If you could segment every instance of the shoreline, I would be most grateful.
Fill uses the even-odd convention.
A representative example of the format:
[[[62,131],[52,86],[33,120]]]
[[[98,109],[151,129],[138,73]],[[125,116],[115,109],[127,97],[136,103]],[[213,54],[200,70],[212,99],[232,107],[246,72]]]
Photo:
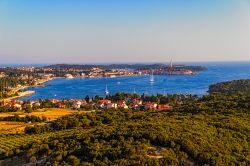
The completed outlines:
[[[35,91],[32,91],[28,90],[30,91],[18,92],[20,93],[16,96],[11,97],[3,99],[2,100],[6,101],[10,101],[16,99],[27,96],[29,96],[35,93]]]
[[[24,86],[15,88],[14,90],[13,88],[13,93],[16,94],[14,93],[18,93],[18,95],[2,99],[0,100],[5,101],[9,101],[20,98],[27,96],[33,95],[35,92],[36,91],[28,90],[24,90],[26,89],[35,87],[44,86],[45,83],[54,79],[56,78],[51,78],[49,79],[45,79],[38,81],[37,85]]]
[[[138,77],[149,76],[149,74],[140,74],[142,75],[137,74],[135,75],[122,75],[114,77],[94,77],[90,78],[88,77],[75,77],[71,79],[70,79],[63,77],[54,77],[47,79],[42,79],[38,81],[36,85],[24,86],[13,89],[13,91],[19,92],[18,93],[18,95],[10,97],[4,99],[0,99],[0,101],[6,101],[8,102],[15,99],[20,99],[24,97],[30,96],[36,93],[36,91],[32,89],[30,90],[26,90],[29,88],[42,87],[46,86],[44,84],[47,82],[57,79],[66,79],[64,80],[81,79],[112,79],[124,77]],[[180,76],[178,75],[172,75],[175,76]],[[163,75],[158,75],[161,76]]]

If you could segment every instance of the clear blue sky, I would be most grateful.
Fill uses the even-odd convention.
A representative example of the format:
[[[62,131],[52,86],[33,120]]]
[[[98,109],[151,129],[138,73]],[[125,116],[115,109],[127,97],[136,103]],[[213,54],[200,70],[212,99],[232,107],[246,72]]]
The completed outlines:
[[[0,0],[0,63],[85,63],[96,62],[100,63],[115,62],[156,62],[169,61],[170,57],[177,61],[221,61],[250,60],[250,0],[80,0]]]

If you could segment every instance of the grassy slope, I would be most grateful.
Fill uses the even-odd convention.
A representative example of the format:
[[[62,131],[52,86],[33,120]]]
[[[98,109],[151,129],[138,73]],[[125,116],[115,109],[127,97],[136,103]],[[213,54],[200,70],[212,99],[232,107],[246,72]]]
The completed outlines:
[[[54,120],[60,118],[60,117],[76,113],[79,111],[68,109],[60,109],[50,108],[48,109],[41,109],[34,111],[31,113],[25,113],[24,111],[12,112],[0,113],[0,117],[5,117],[17,115],[22,116],[30,115],[37,116],[41,118],[44,116],[45,117],[50,121],[50,120]],[[10,133],[14,134],[17,133],[21,133],[23,132],[25,127],[29,125],[33,125],[35,124],[30,124],[18,122],[9,122],[3,121],[5,122],[0,122],[0,133],[3,134]]]

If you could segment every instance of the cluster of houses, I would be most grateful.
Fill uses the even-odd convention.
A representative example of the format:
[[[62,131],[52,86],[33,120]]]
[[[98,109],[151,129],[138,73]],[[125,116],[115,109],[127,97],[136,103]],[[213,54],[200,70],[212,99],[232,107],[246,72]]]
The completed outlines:
[[[35,70],[35,67],[31,66],[23,66],[19,67],[12,67],[15,69],[23,71],[32,72]]]
[[[55,108],[68,108],[77,109],[86,108],[86,106],[93,109],[99,109],[99,110],[115,108],[124,109],[140,110],[144,111],[151,110],[155,110],[159,111],[164,110],[171,110],[172,106],[169,104],[158,104],[154,102],[144,102],[142,99],[138,98],[133,98],[135,99],[130,99],[126,101],[124,100],[120,100],[116,102],[112,102],[111,100],[106,99],[102,99],[95,102],[94,103],[91,99],[87,101],[84,99],[58,100],[56,99],[46,100]],[[36,108],[41,108],[41,106],[43,106],[41,102],[44,102],[44,100],[36,101],[32,101],[26,102],[18,100],[11,100],[13,101],[5,102],[0,102],[0,107],[11,108],[17,110],[21,110],[29,106]]]
[[[0,78],[2,78],[6,77],[6,74],[4,72],[0,72]]]
[[[39,101],[25,102],[20,100],[16,100],[4,101],[4,100],[0,102],[0,107],[3,108],[14,110],[18,111],[22,110],[28,106],[39,108],[41,104],[40,103]]]
[[[90,78],[105,77],[109,77],[126,76],[137,75],[139,74],[134,71],[126,69],[118,69],[106,70],[101,68],[95,67],[93,68],[88,71],[86,71],[81,73],[73,74],[75,75],[69,74],[65,74],[64,77],[70,79],[75,77],[79,77],[82,78],[82,77],[86,78]]]
[[[124,76],[137,75],[138,73],[133,72],[135,71],[124,69],[118,69],[106,70],[99,68],[92,68],[87,76],[88,77],[109,77]]]

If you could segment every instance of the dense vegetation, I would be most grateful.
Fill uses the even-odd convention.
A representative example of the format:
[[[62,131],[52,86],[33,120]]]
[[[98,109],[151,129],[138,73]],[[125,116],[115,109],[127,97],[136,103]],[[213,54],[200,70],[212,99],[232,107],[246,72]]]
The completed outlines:
[[[18,77],[22,75],[26,75],[34,77],[36,76],[36,74],[32,72],[28,71],[20,70],[15,68],[9,67],[5,67],[7,68],[0,68],[0,72],[6,73],[5,74],[9,77]]]
[[[1,161],[1,159],[4,159],[10,157],[14,155],[18,155],[22,154],[23,150],[24,149],[28,147],[32,143],[49,138],[58,137],[62,137],[62,138],[66,135],[70,135],[74,133],[75,130],[69,130],[71,131],[63,130],[65,131],[53,132],[52,132],[44,134],[34,134],[30,135],[16,134],[7,134],[9,135],[1,134],[0,136],[0,165],[2,164]],[[16,164],[19,165],[22,163],[20,163]],[[10,164],[5,164],[8,165],[12,165]],[[14,165],[16,165],[15,164],[11,164]]]
[[[0,113],[7,112],[16,112],[16,110],[11,108],[1,107],[0,108]],[[1,101],[0,103],[1,105]]]
[[[30,115],[32,116],[27,115],[22,117],[18,115],[16,115],[14,116],[0,117],[0,121],[8,121],[23,122],[27,122],[25,123],[32,122],[42,122],[47,120],[47,118],[45,117],[39,118],[41,117]]]
[[[9,88],[13,88],[17,86],[18,84],[22,84],[23,82],[15,78],[7,77],[5,78],[0,78],[0,99],[2,98],[9,97],[8,92],[10,91]]]
[[[27,146],[23,146],[7,151],[3,152],[1,156],[2,158],[15,155],[27,162],[40,162],[50,165],[152,165],[250,165],[250,96],[244,93],[230,94],[223,94],[215,93],[198,99],[193,98],[183,101],[182,105],[176,105],[173,110],[160,112],[152,111],[134,111],[113,109],[109,110],[92,112],[87,114],[79,114],[63,117],[57,120],[47,124],[27,127],[25,137],[39,135],[46,138],[41,138]],[[73,130],[67,134],[57,135],[56,132],[67,132]],[[56,133],[52,136],[48,136],[54,133]]]
[[[247,80],[236,80],[225,82],[214,84],[209,87],[209,92],[211,93],[215,92],[224,93],[231,93],[246,92],[250,92],[250,79],[245,79]]]
[[[40,77],[36,74],[31,72],[20,70],[13,68],[0,68],[0,73],[4,72],[3,73],[7,76],[6,77],[0,78],[0,99],[14,96],[15,94],[10,93],[12,89],[17,87],[19,85],[32,85],[34,81],[34,78],[38,78]]]

